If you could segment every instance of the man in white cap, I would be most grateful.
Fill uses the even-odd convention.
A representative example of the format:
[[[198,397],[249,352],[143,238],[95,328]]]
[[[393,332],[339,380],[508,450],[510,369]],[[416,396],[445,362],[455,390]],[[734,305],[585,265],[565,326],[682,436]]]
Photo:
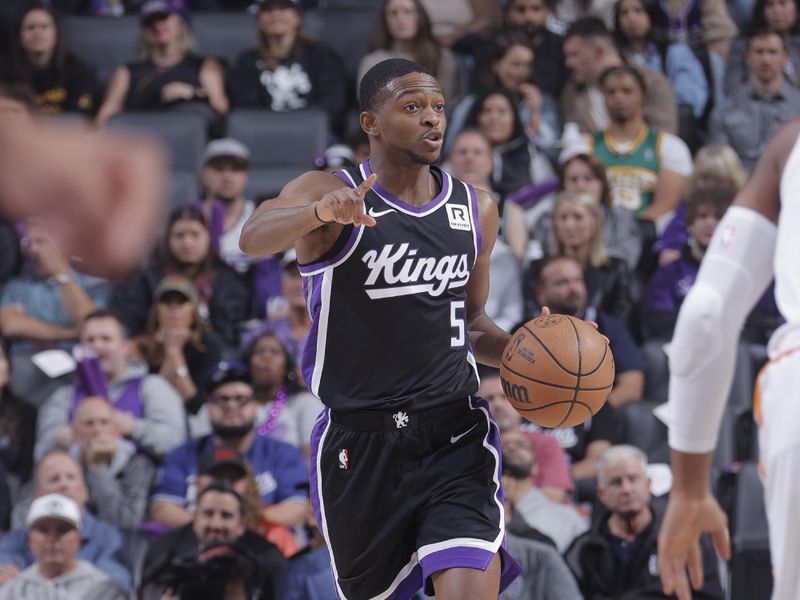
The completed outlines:
[[[248,271],[253,259],[240,250],[238,243],[243,225],[255,208],[254,202],[243,197],[249,178],[248,172],[250,159],[250,152],[244,144],[232,138],[224,138],[211,141],[206,147],[202,159],[203,165],[200,176],[200,181],[204,191],[202,208],[208,220],[210,229],[218,243],[219,256],[239,273]]]
[[[88,562],[77,558],[76,554],[81,544],[81,509],[75,501],[61,494],[51,494],[37,498],[32,504],[26,522],[28,541],[36,561],[16,577],[0,587],[0,600],[29,600],[57,597],[64,600],[124,600],[128,597],[111,578]]]

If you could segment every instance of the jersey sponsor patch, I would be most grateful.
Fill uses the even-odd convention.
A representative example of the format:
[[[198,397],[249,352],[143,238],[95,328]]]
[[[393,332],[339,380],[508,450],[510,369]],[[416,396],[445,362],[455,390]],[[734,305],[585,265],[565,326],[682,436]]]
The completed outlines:
[[[449,224],[452,229],[466,231],[470,231],[471,227],[468,207],[464,205],[454,204],[447,204],[446,207]]]

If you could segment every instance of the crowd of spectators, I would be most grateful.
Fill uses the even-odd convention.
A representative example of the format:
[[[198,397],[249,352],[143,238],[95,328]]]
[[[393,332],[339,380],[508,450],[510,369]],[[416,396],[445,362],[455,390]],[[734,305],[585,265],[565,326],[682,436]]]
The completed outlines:
[[[304,30],[304,18],[335,2],[305,0],[39,0],[0,10],[0,121],[76,114],[92,128],[105,128],[117,113],[191,111],[204,115],[208,142],[195,175],[201,194],[164,208],[165,220],[148,260],[122,280],[105,280],[82,272],[39,221],[0,224],[0,598],[37,598],[58,587],[71,598],[194,598],[213,589],[218,597],[302,600],[336,598],[326,550],[309,502],[309,437],[323,403],[309,392],[298,365],[311,324],[294,251],[257,260],[238,250],[242,225],[263,198],[248,193],[254,149],[226,134],[226,116],[233,111],[323,111],[331,148],[306,167],[325,169],[355,166],[369,153],[357,119],[357,82],[372,65],[391,56],[413,59],[435,72],[446,94],[448,120],[442,165],[457,178],[494,193],[502,219],[492,258],[487,312],[508,333],[538,314],[541,307],[597,322],[615,354],[616,378],[607,405],[585,424],[551,431],[523,421],[505,398],[497,370],[484,369],[479,394],[488,400],[501,431],[509,550],[523,566],[523,575],[501,598],[660,597],[655,545],[664,492],[651,495],[647,454],[626,444],[622,421],[631,404],[652,407],[642,347],[667,344],[715,229],[770,138],[800,111],[800,0],[384,0],[378,10],[362,3],[375,22],[367,53],[352,65]],[[122,15],[138,15],[139,53],[105,76],[78,59],[61,27],[63,17],[95,15],[97,29]],[[231,60],[196,53],[191,17],[204,11],[252,14],[255,46]],[[762,345],[781,321],[770,288],[750,315],[742,339]],[[706,582],[698,598],[723,598],[724,579],[709,548],[703,546]]]

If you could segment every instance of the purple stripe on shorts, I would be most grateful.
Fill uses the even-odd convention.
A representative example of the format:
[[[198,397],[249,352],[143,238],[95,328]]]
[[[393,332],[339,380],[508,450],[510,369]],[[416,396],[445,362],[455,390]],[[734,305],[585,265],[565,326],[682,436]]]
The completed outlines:
[[[387,600],[407,600],[413,596],[416,592],[422,588],[423,581],[421,565],[417,564],[412,569],[408,575],[402,580],[391,594],[387,598]]]
[[[344,247],[333,257],[325,261],[319,262],[314,262],[302,265],[298,264],[298,269],[302,275],[307,275],[320,269],[325,268],[339,261],[350,252],[354,245],[363,226],[359,225],[354,225],[351,230],[348,240]]]
[[[476,191],[472,185],[467,185],[469,191],[469,195],[473,218],[476,240],[476,260],[482,249],[482,237]]]
[[[303,282],[306,287],[306,297],[308,297],[307,290],[307,286],[312,286],[312,292],[310,300],[309,311],[311,316],[312,322],[302,353],[301,360],[301,370],[305,384],[310,390],[312,383],[312,377],[317,358],[316,353],[318,336],[320,335],[319,326],[319,319],[321,308],[321,296],[322,280],[323,274],[318,274],[307,278],[303,277]],[[326,331],[321,333],[326,336]],[[325,357],[319,357],[320,361]]]
[[[450,188],[450,178],[442,170],[442,188],[439,194],[433,199],[421,206],[417,206],[406,203],[384,189],[376,181],[373,185],[373,189],[380,195],[408,211],[416,213],[421,213],[426,211],[433,207],[448,195]],[[365,178],[368,178],[372,173],[369,161],[368,159],[363,163]]]
[[[321,491],[318,487],[317,458],[319,454],[322,450],[321,445],[322,437],[329,423],[329,411],[326,407],[322,412],[318,418],[311,432],[310,445],[310,463],[309,467],[310,487],[310,498],[319,530],[324,533],[321,510],[321,502],[322,500]]]

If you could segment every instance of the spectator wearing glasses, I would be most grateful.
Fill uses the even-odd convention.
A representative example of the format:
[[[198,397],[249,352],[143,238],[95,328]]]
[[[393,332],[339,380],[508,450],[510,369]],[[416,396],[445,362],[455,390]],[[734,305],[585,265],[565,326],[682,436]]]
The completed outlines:
[[[305,503],[308,496],[308,476],[304,460],[300,450],[284,442],[258,435],[255,429],[257,406],[249,373],[242,363],[222,362],[208,376],[205,390],[207,397],[206,408],[211,425],[212,434],[185,443],[167,456],[157,478],[149,514],[153,520],[170,528],[181,527],[191,522],[196,506],[199,459],[208,447],[230,446],[242,454],[248,461],[255,475],[261,497],[263,518],[267,521],[289,526],[301,525],[304,520]]]

